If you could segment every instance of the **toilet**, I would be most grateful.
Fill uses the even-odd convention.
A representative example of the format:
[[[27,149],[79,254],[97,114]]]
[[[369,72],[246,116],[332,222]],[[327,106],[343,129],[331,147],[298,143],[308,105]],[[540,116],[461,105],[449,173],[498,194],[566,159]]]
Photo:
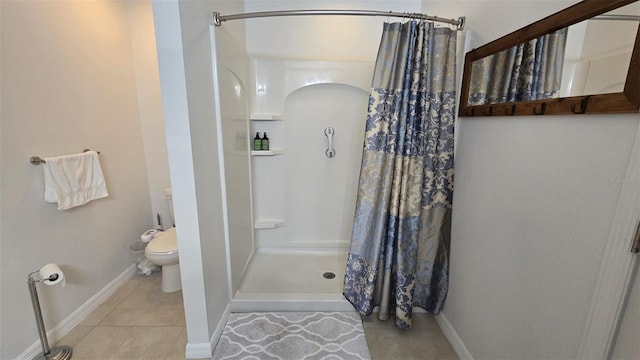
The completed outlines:
[[[177,291],[181,289],[181,283],[176,232],[176,228],[172,227],[150,240],[145,249],[145,255],[148,260],[157,265],[161,266],[162,270],[162,291],[167,293]]]

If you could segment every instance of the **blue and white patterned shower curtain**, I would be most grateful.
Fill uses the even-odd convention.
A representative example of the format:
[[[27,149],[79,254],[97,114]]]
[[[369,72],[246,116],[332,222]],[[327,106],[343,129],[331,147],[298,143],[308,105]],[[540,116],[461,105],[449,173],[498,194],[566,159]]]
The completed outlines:
[[[411,327],[412,307],[417,306],[437,315],[442,308],[448,291],[448,261],[450,238],[450,225],[453,191],[454,153],[454,124],[456,104],[455,84],[456,52],[456,32],[448,28],[434,28],[433,23],[422,21],[410,21],[404,24],[399,23],[385,24],[374,73],[369,103],[363,156],[351,243],[344,283],[344,295],[362,315],[370,315],[375,305],[380,305],[379,318],[385,320],[394,312],[397,327],[405,329]]]

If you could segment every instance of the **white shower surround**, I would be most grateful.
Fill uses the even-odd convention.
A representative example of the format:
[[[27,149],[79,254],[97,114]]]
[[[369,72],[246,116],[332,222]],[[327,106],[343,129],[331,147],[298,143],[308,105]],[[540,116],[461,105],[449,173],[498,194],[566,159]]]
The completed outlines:
[[[249,139],[257,132],[267,132],[274,155],[251,155],[252,205],[252,216],[254,224],[254,250],[244,266],[242,280],[234,288],[235,293],[231,303],[231,311],[274,311],[289,310],[326,311],[352,311],[352,307],[342,296],[342,280],[351,231],[361,156],[362,136],[366,117],[368,93],[374,64],[370,62],[342,61],[303,61],[253,57],[250,62],[250,94]],[[336,130],[335,141],[336,157],[331,159],[325,157],[326,139],[323,131],[328,125]],[[317,285],[317,291],[302,290],[296,285],[305,282]],[[336,278],[332,280],[321,278],[324,271],[336,272]],[[268,280],[271,291],[255,285]],[[283,271],[282,262],[287,262],[289,271]],[[327,287],[326,281],[340,284]]]
[[[354,209],[358,172],[360,164],[364,124],[366,116],[367,96],[374,64],[366,62],[346,62],[300,61],[254,58],[252,64],[253,97],[251,106],[253,119],[272,117],[279,120],[251,120],[251,134],[268,132],[272,149],[277,149],[283,156],[252,156],[253,213],[255,223],[255,245],[259,251],[321,250],[344,251],[348,246]],[[323,132],[328,125],[335,129],[336,158],[330,159],[325,156],[326,138]]]
[[[353,306],[342,296],[342,284],[344,276],[346,257],[346,252],[309,252],[305,253],[258,253],[253,256],[246,272],[239,290],[235,294],[230,306],[231,312],[278,311],[354,311]],[[324,279],[322,274],[328,271],[335,273],[336,277],[332,279]]]

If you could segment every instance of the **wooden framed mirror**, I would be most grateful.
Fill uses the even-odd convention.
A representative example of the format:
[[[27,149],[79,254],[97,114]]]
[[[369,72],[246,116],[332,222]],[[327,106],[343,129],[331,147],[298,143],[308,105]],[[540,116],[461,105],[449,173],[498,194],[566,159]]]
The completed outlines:
[[[585,0],[467,53],[465,59],[459,112],[459,116],[510,116],[517,115],[635,113],[640,110],[640,0]],[[576,54],[591,53],[589,59],[576,59]],[[603,50],[589,50],[596,45],[606,46]],[[596,69],[604,69],[605,73],[597,73]],[[605,26],[601,20],[609,20]],[[584,38],[587,42],[577,43]]]

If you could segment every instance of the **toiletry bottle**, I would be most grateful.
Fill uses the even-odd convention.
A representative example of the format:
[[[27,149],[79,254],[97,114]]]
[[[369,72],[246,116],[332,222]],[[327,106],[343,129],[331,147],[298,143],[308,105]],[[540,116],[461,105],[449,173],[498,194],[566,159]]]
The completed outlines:
[[[253,140],[253,150],[262,150],[262,141],[260,137],[259,132],[257,132],[255,137]]]
[[[261,140],[261,150],[269,150],[269,138],[267,137],[267,133],[265,132]]]

